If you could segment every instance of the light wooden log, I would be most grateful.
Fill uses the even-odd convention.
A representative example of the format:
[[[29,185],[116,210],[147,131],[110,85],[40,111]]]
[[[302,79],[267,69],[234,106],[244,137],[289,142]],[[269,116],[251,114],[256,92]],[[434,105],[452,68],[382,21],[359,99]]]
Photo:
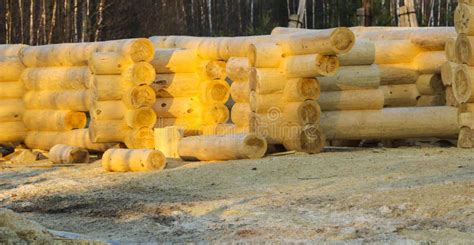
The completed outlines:
[[[87,63],[90,56],[98,47],[100,43],[64,43],[62,44],[53,44],[38,46],[28,46],[21,49],[19,56],[22,62],[28,67],[37,67],[60,66],[87,66]]]
[[[280,68],[289,78],[304,77],[310,78],[318,76],[330,76],[335,75],[339,67],[339,59],[335,56],[324,56],[317,54],[309,54],[311,55],[306,55],[290,56],[286,57],[282,63]]]
[[[202,103],[208,104],[217,103],[223,103],[223,104],[227,102],[230,96],[230,87],[228,83],[226,81],[222,80],[210,80],[203,82],[203,83],[199,92],[199,99],[200,99]]]
[[[125,121],[129,127],[137,129],[138,128],[146,127],[150,128],[154,126],[155,125],[157,120],[157,116],[155,112],[152,108],[148,107],[140,107],[140,108],[129,110],[126,111],[124,117]]]
[[[286,136],[283,141],[283,144],[287,150],[292,150],[300,152],[305,152],[311,154],[316,154],[322,152],[326,142],[326,138],[322,131],[315,125],[306,125],[303,127],[295,127],[296,130],[289,135]]]
[[[266,126],[273,125],[277,126],[286,125],[290,125],[303,126],[309,124],[318,124],[320,119],[321,113],[321,109],[318,103],[312,100],[308,100],[303,102],[295,102],[287,103],[281,106],[282,108],[273,107],[269,110],[251,114],[249,120],[250,124],[250,128],[256,119],[258,124],[261,126]],[[256,116],[256,118],[252,118],[252,116]]]
[[[354,46],[348,53],[338,55],[340,62],[341,66],[354,66],[371,65],[375,63],[376,51],[375,45],[373,42],[357,39]]]
[[[114,172],[137,172],[154,171],[163,170],[166,165],[166,158],[161,151],[157,150],[149,150],[139,149],[135,150],[125,149],[110,149],[105,152],[102,157],[102,166],[105,171]]]
[[[471,149],[474,147],[473,140],[473,132],[471,128],[467,127],[462,127],[460,130],[458,137],[457,143],[457,147],[459,148],[466,149]]]
[[[423,95],[418,98],[416,107],[420,107],[439,106],[445,106],[446,104],[446,96],[443,92],[443,94],[431,95]]]
[[[153,58],[154,54],[154,50],[153,43],[149,40],[145,38],[137,38],[133,39],[127,39],[107,41],[98,43],[98,47],[95,49],[99,52],[120,52],[123,56],[128,56],[135,62],[150,62]]]
[[[336,111],[323,113],[321,119],[321,128],[328,140],[384,139],[430,138],[436,137],[443,138],[456,138],[458,131],[457,109],[452,107],[444,106],[442,107],[432,107],[388,108],[380,110],[350,111]]]
[[[249,86],[250,88],[254,87],[256,92],[259,94],[269,94],[277,92],[281,92],[284,89],[287,82],[286,74],[282,71],[278,69],[272,68],[251,68],[249,75]]]
[[[459,63],[467,64],[471,66],[474,66],[474,37],[472,36],[468,36],[464,34],[460,34],[457,38],[456,42],[456,46],[455,50],[456,54],[456,58]]]
[[[59,164],[63,164],[84,163],[88,163],[89,161],[89,152],[85,149],[80,148],[78,147],[60,144],[58,144],[51,148],[48,154],[48,158],[54,163]]]
[[[123,142],[127,136],[132,130],[127,124],[124,120],[91,120],[89,127],[89,132],[91,141],[97,143],[114,143]]]
[[[155,56],[151,63],[155,69],[156,73],[194,73],[196,70],[196,66],[200,60],[195,49],[190,49],[185,50],[179,49],[156,49],[155,52]]]
[[[69,90],[65,91],[30,91],[25,94],[24,98],[24,102],[27,109],[40,109],[69,110],[76,111],[85,112],[89,111],[91,100],[90,92],[87,90]]]
[[[178,146],[179,142],[184,136],[184,131],[181,127],[171,126],[173,127],[157,128],[154,129],[155,143],[155,150],[159,150],[163,153],[166,158],[179,158],[178,150]]]
[[[227,135],[244,134],[248,134],[249,132],[249,127],[238,127],[237,125],[233,124],[219,124],[215,125],[205,126],[203,128],[203,134],[204,136],[217,135]]]
[[[461,4],[460,2],[454,12],[454,23],[457,33],[462,34],[470,35],[474,35],[474,18],[473,20],[474,12],[474,6],[471,6],[467,4]]]
[[[250,66],[260,68],[278,68],[283,58],[283,53],[281,48],[278,44],[274,43],[261,43],[257,44],[251,44],[248,49],[248,57]]]
[[[184,131],[184,136],[191,136],[198,135],[202,134],[202,130],[205,125],[203,125],[202,118],[168,118],[158,117],[157,123],[155,125],[155,129],[158,128],[162,128],[166,127],[175,126],[183,129]]]
[[[465,104],[460,104],[459,107],[459,113],[474,113],[474,103],[463,103]]]
[[[14,121],[16,122],[0,122],[0,131],[2,132],[0,135],[0,143],[11,143],[22,142],[24,141],[26,136],[27,130],[22,122],[18,121]]]
[[[416,56],[422,52],[422,49],[418,47],[408,40],[386,40],[382,41],[374,41],[376,51],[375,54],[375,64],[388,64],[411,63]]]
[[[123,141],[128,148],[131,149],[154,149],[154,136],[153,129],[145,127],[137,129],[134,129],[129,132]]]
[[[20,99],[17,99],[13,100],[2,100],[0,103],[0,122],[11,122],[22,121],[22,118],[25,111],[24,102]]]
[[[278,41],[278,43],[282,48],[283,53],[286,55],[299,55],[310,54],[333,55],[348,53],[354,45],[355,41],[355,34],[347,28],[340,27],[332,29],[322,30],[317,32],[292,34]]]
[[[26,90],[23,83],[21,82],[15,81],[17,82],[0,82],[0,100],[13,99],[21,99],[26,92]]]
[[[420,95],[417,89],[415,84],[407,84],[405,85],[392,85],[380,86],[384,94],[384,103],[385,107],[409,107],[416,106],[417,102],[417,99]]]
[[[384,106],[384,92],[380,89],[374,89],[370,90],[358,90],[336,91],[332,91],[322,92],[318,102],[320,106],[323,111],[344,110],[367,110],[374,109],[372,110],[382,109]]]
[[[448,86],[447,88],[446,86],[446,105],[456,107],[460,106],[455,97],[454,94],[452,86]]]
[[[287,102],[299,102],[307,100],[317,100],[320,96],[321,93],[319,81],[313,78],[295,78],[288,80],[283,91],[283,100]]]
[[[89,136],[89,129],[75,129],[75,130],[59,132],[43,131],[45,132],[35,131],[29,131],[25,139],[25,143],[28,147],[32,149],[49,150],[53,147],[58,144],[64,144],[78,147],[83,148],[94,151],[102,152],[106,150],[115,146],[115,144],[108,143],[104,144],[94,143],[91,140]]]
[[[249,82],[234,82],[231,84],[230,93],[232,98],[234,102],[239,103],[248,103],[249,101],[250,88],[249,87]]]
[[[411,84],[416,83],[417,79],[418,79],[419,75],[418,71],[410,64],[393,64],[389,65],[379,65],[380,73],[381,85],[392,85],[407,84]]]
[[[186,137],[181,140],[178,147],[178,151],[181,158],[185,160],[198,160],[205,161],[247,159],[256,159],[261,158],[264,156],[267,149],[267,143],[264,138],[258,136],[253,134],[241,134],[239,135],[205,136]]]
[[[22,72],[25,68],[25,67],[21,62],[18,57],[4,56],[0,56],[0,82],[18,81],[20,79]]]
[[[129,88],[133,86],[133,84],[125,80],[121,76],[117,75],[97,75],[93,77],[91,89],[91,94],[93,101],[98,101],[119,100],[123,98],[124,94]]]
[[[443,85],[448,86],[453,84],[454,83],[455,73],[459,64],[452,62],[446,62],[441,68],[441,76],[443,84]]]
[[[456,38],[451,38],[447,39],[445,47],[445,55],[449,62],[457,62],[456,55]]]
[[[195,67],[197,73],[202,79],[209,80],[221,80],[225,79],[226,75],[226,64],[224,61],[218,60],[204,60],[197,62],[196,67],[196,69]]]
[[[194,97],[184,97],[182,98],[157,98],[153,108],[156,113],[157,117],[163,117],[167,118],[172,117],[181,117],[179,118],[188,117],[200,117],[202,114],[205,106],[201,104],[198,98]]]
[[[452,85],[453,89],[454,95],[458,103],[470,103],[474,102],[474,85],[473,87],[474,79],[474,68],[466,65],[459,65],[456,72],[454,82]]]
[[[27,110],[23,116],[23,122],[28,129],[32,131],[66,131],[74,129],[81,129],[86,127],[87,122],[87,118],[85,112],[78,112],[66,110]]]
[[[205,59],[216,60],[222,60],[221,54],[219,48],[224,39],[219,37],[217,38],[205,38],[199,43],[198,52],[199,56]]]
[[[331,77],[318,77],[322,91],[330,91],[353,90],[376,89],[380,86],[381,75],[378,65],[371,65],[367,66],[341,66],[336,75]]]
[[[472,129],[474,126],[474,118],[472,112],[460,112],[458,109],[458,114],[459,128],[464,127],[468,127]]]
[[[203,110],[202,119],[203,125],[213,125],[222,123],[226,123],[229,119],[230,117],[230,113],[228,108],[223,104],[217,103],[212,103],[214,104],[210,104],[206,105],[205,110]]]
[[[231,119],[233,123],[239,127],[248,127],[249,125],[250,119],[249,119],[252,112],[249,104],[247,103],[236,103],[232,108],[231,115]]]
[[[90,80],[93,78],[90,72],[87,67],[48,67],[46,68],[29,68],[25,69],[22,75],[21,79],[25,85],[26,88],[30,90],[73,90],[86,89],[91,84]]]
[[[421,95],[435,95],[440,94],[444,92],[444,87],[441,80],[441,76],[437,74],[424,74],[419,77],[416,83],[416,86]]]
[[[129,56],[125,56],[120,53],[116,52],[93,52],[89,60],[89,68],[93,73],[95,75],[119,75],[134,64],[133,60]]]
[[[373,27],[356,27],[350,29],[355,32],[357,38],[370,40],[373,41],[398,40],[410,40],[414,44],[423,49],[434,51],[444,51],[446,40],[450,38],[456,37],[456,30],[452,27],[410,28],[401,28]]]
[[[431,52],[423,52],[421,53],[414,59],[413,64],[421,74],[440,74],[441,72],[441,67],[447,60],[447,59],[443,51],[435,51]]]
[[[136,109],[142,107],[152,107],[156,100],[156,95],[154,91],[150,86],[146,85],[139,85],[128,89],[124,94],[122,100],[122,101],[127,108],[132,109]]]
[[[248,81],[249,77],[250,65],[247,57],[231,57],[227,62],[226,71],[227,75],[232,81],[237,82],[243,82]]]
[[[94,120],[119,120],[124,119],[127,110],[124,104],[119,100],[117,101],[94,101],[91,106],[90,113],[90,117]]]
[[[28,45],[18,44],[0,44],[0,56],[18,56],[20,51],[22,48],[27,46]]]
[[[196,95],[199,91],[201,87],[202,81],[198,75],[194,73],[172,73],[168,74],[157,74],[155,81],[151,85],[155,92],[157,97],[161,97],[165,98],[170,97],[187,97]]]

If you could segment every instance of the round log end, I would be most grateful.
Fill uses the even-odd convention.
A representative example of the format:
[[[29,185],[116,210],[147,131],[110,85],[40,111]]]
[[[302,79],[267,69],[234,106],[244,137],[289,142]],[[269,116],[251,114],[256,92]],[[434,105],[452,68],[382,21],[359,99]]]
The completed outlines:
[[[224,104],[215,103],[211,105],[203,112],[203,119],[205,124],[209,125],[213,125],[227,122],[229,119],[230,115],[229,110]]]
[[[300,105],[298,109],[298,114],[301,121],[302,125],[310,123],[313,124],[319,124],[321,116],[321,109],[319,105],[316,101],[311,100],[307,100]]]
[[[224,61],[216,60],[212,60],[210,61],[206,61],[207,63],[205,67],[205,74],[207,78],[212,80],[219,79],[225,79],[226,75],[226,64]]]
[[[83,112],[72,112],[72,111],[67,114],[65,119],[65,123],[67,126],[67,128],[74,129],[81,129],[86,127],[87,121],[87,117],[85,113]]]
[[[59,164],[84,163],[88,163],[89,161],[89,152],[85,149],[67,145],[59,144],[52,147],[49,152],[49,159],[53,162]]]
[[[147,170],[162,170],[165,168],[166,164],[166,158],[164,154],[161,151],[157,150],[153,150],[155,151],[150,151],[145,163],[143,163],[143,167]]]
[[[456,58],[459,62],[464,64],[468,64],[473,63],[469,60],[471,60],[473,50],[472,49],[470,41],[468,36],[464,34],[460,34],[457,39],[455,52],[456,54]]]
[[[136,129],[130,132],[127,136],[124,142],[127,147],[131,149],[153,149],[154,147],[154,135],[153,130],[149,128],[144,127],[142,128]]]
[[[149,39],[143,38],[138,38],[140,39],[135,39],[132,44],[131,44],[129,53],[131,58],[134,62],[140,62],[142,61],[149,62],[153,59],[154,55],[154,49],[153,44]]]
[[[155,79],[156,77],[156,73],[154,68],[150,63],[144,62],[137,62],[139,63],[135,63],[132,67],[131,76],[130,81],[137,85],[141,85],[145,84],[148,85],[152,83]]]
[[[455,74],[455,79],[453,85],[453,92],[455,97],[459,104],[460,103],[466,103],[470,99],[472,95],[471,78],[469,74],[467,66],[463,65],[458,68],[458,69]]]
[[[203,102],[208,103],[226,103],[230,96],[230,87],[227,82],[226,82],[222,80],[213,80],[206,83],[205,84],[205,91],[204,95]]]
[[[254,134],[248,134],[244,139],[244,150],[246,154],[246,156],[250,159],[258,159],[264,157],[265,154],[267,150],[267,143],[265,139],[265,138],[258,136]]]
[[[155,125],[157,120],[157,116],[155,112],[152,108],[148,107],[143,107],[127,112],[126,120],[129,127],[133,128],[152,127]]]
[[[151,106],[155,103],[156,99],[156,95],[152,87],[151,87],[147,85],[139,85],[141,86],[136,86],[128,90],[125,94],[123,98],[123,101],[126,106],[130,108],[138,108],[146,106],[152,107]]]
[[[335,56],[325,56],[317,55],[316,60],[316,65],[318,72],[321,76],[335,76],[340,66],[339,59]]]
[[[353,47],[355,43],[355,35],[350,29],[343,27],[339,27],[341,28],[336,28],[334,32],[331,35],[331,41],[333,49],[333,51],[337,54],[343,54],[349,52]]]
[[[299,81],[298,91],[299,90],[304,99],[306,99],[317,100],[320,96],[321,91],[320,90],[320,84],[318,80],[313,78],[304,78]]]
[[[296,133],[294,132],[286,137],[283,143],[287,150],[294,150],[300,152],[304,152],[312,154],[320,153],[323,149],[325,145],[326,140],[324,135],[321,131],[316,125],[310,124],[298,129]],[[288,131],[294,131],[293,129]]]
[[[469,9],[469,6],[468,6],[464,4],[459,4],[457,8],[455,9],[454,14],[454,23],[456,32],[460,34],[468,34],[471,16]]]

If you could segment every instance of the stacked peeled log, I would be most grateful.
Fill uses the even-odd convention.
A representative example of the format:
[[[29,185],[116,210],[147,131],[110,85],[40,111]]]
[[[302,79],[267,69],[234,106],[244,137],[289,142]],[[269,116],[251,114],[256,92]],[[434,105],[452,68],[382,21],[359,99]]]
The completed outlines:
[[[24,104],[22,99],[25,92],[25,88],[23,83],[20,78],[22,72],[25,67],[21,62],[18,56],[19,52],[23,45],[0,45],[0,127],[1,132],[0,137],[0,143],[16,143],[23,142],[26,136],[26,129],[22,121],[25,109]]]
[[[471,1],[464,1],[459,3],[456,9],[454,18],[455,22],[455,28],[458,34],[456,41],[452,44],[450,52],[446,52],[446,56],[450,59],[451,63],[445,65],[443,72],[443,76],[447,81],[451,83],[455,101],[459,108],[459,118],[460,130],[458,140],[458,147],[463,148],[474,148],[474,139],[473,135],[474,129],[474,118],[472,114],[474,110],[474,26],[474,3]]]
[[[234,133],[243,132],[249,132],[250,117],[251,113],[250,102],[250,84],[249,80],[250,66],[249,61],[247,57],[231,57],[227,62],[227,76],[232,82],[230,91],[231,97],[234,102],[231,111],[231,117],[232,121],[235,126]],[[219,134],[218,132],[208,134]]]
[[[91,120],[90,127],[90,136],[92,141],[98,143],[108,143],[112,142],[123,143],[130,149],[154,148],[153,128],[156,122],[156,115],[153,109],[156,98],[155,93],[150,85],[155,80],[155,72],[153,67],[149,62],[153,59],[154,49],[152,43],[147,39],[132,39],[116,42],[122,42],[119,49],[107,49],[92,53],[89,62],[89,67],[93,75],[91,79],[91,93],[92,101],[90,111]],[[133,49],[139,50],[144,53],[139,57],[134,57]]]
[[[178,126],[184,128],[184,135],[193,135],[202,134],[203,128],[205,127],[227,122],[229,118],[229,111],[225,104],[229,97],[229,84],[224,80],[226,76],[226,66],[224,61],[201,58],[196,49],[187,49],[175,48],[171,49],[163,48],[159,48],[155,50],[155,56],[151,63],[155,69],[156,74],[156,78],[152,86],[156,94],[156,101],[153,106],[158,118],[155,128],[161,128],[171,126]]]
[[[288,150],[293,150],[311,153],[319,153],[325,145],[325,139],[319,127],[321,108],[317,101],[321,93],[320,83],[315,77],[334,76],[339,68],[339,60],[335,55],[345,53],[352,49],[355,40],[352,32],[344,28],[337,29],[305,34],[276,42],[258,43],[250,45],[248,52],[249,61],[252,68],[250,72],[250,107],[252,111],[250,121],[251,131],[266,137],[268,143],[272,145],[282,145]],[[334,39],[338,39],[335,46],[330,42]],[[307,40],[314,40],[311,44]]]

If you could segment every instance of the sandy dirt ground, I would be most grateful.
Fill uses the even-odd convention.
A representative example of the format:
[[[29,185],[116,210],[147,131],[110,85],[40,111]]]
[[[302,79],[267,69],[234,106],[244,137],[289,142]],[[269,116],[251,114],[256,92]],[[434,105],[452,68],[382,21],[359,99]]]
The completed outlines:
[[[252,160],[206,163],[193,163],[171,162],[163,172],[141,173],[105,173],[98,162],[91,165],[37,169],[23,168],[5,168],[0,171],[0,207],[10,209],[50,229],[76,233],[95,239],[125,243],[130,242],[166,242],[232,241],[255,242],[269,241],[292,242],[305,242],[342,241],[359,243],[366,242],[393,242],[402,243],[435,241],[470,245],[474,240],[474,151],[451,148],[402,148],[394,149],[376,148],[372,149],[333,149],[322,154],[312,155],[300,154]]]

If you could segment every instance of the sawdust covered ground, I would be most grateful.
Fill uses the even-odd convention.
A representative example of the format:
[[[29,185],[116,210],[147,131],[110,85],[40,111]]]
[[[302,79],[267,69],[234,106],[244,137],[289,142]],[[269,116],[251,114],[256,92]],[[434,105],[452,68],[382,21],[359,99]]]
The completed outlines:
[[[397,149],[360,149],[348,151],[334,151],[316,155],[301,154],[255,160],[232,161],[223,163],[172,163],[165,171],[150,173],[104,173],[98,163],[79,167],[36,169],[13,168],[0,171],[0,206],[18,212],[50,229],[77,233],[104,240],[125,242],[188,241],[284,241],[288,242],[307,241],[333,241],[338,240],[368,242],[442,241],[453,243],[466,243],[474,241],[474,151],[451,148],[401,148]]]

